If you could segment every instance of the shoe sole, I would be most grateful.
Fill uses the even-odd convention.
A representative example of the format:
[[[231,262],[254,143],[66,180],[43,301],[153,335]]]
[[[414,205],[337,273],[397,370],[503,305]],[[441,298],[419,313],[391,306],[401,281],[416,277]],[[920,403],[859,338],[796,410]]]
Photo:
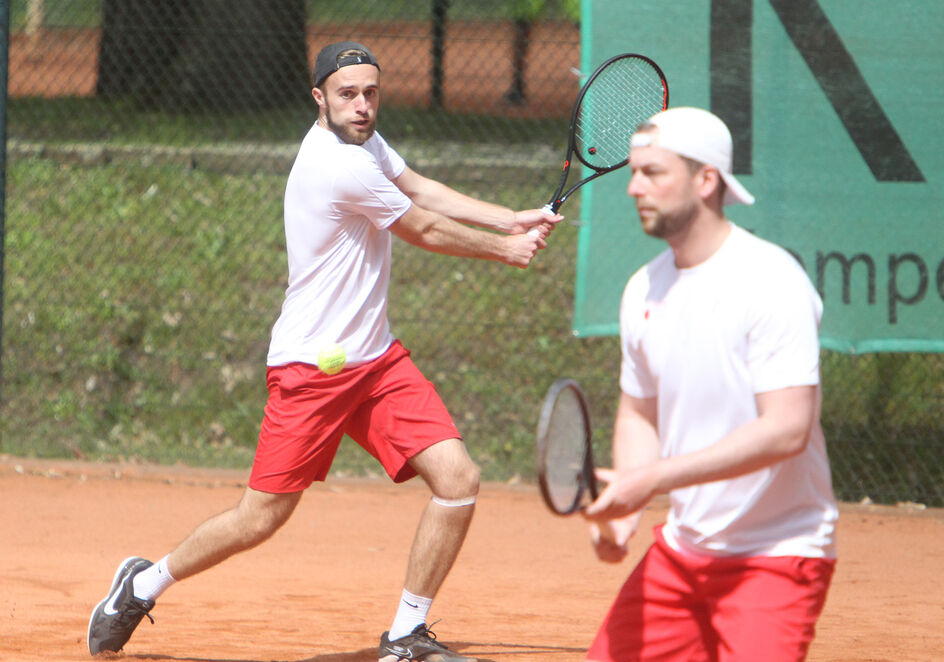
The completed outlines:
[[[406,660],[410,660],[410,658],[405,658],[397,656],[393,654],[390,654],[378,659],[378,662],[400,662]],[[421,658],[423,662],[437,662],[444,659],[449,659],[438,653],[430,653],[427,657]],[[470,662],[477,662],[477,658],[462,658]]]
[[[114,592],[118,587],[129,563],[136,560],[145,560],[141,557],[131,556],[123,560],[119,565],[113,578],[112,584],[107,594],[92,610],[89,620],[86,639],[88,648],[90,655],[97,655],[91,651],[91,642],[90,642],[92,623],[96,614],[99,610],[109,599]]]
[[[408,662],[418,660],[422,662],[439,662],[448,661],[457,662],[460,660],[463,662],[478,662],[477,658],[458,656],[458,654],[447,654],[431,651],[422,657],[416,658],[399,656],[391,652],[378,659],[378,662]]]

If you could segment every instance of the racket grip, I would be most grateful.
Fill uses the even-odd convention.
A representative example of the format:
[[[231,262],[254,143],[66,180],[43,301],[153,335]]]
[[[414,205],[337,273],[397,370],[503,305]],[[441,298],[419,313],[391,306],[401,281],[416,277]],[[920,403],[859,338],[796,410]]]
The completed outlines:
[[[542,211],[543,211],[549,214],[555,214],[553,209],[551,203],[547,203],[542,207]],[[535,227],[528,230],[527,234],[534,236],[539,236],[539,230]]]

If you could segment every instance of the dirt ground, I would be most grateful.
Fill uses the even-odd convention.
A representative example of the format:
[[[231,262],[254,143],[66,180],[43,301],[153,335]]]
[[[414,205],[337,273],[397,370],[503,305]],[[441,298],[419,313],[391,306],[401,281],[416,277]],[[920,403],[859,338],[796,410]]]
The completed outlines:
[[[398,599],[413,526],[429,495],[418,481],[397,487],[384,480],[332,479],[309,490],[291,521],[266,544],[169,589],[154,610],[155,625],[144,621],[125,649],[125,659],[215,662],[373,662],[379,633],[389,626]],[[128,555],[141,555],[157,560],[203,519],[237,502],[246,472],[27,460],[0,456],[0,661],[88,660],[84,639],[90,610],[106,594],[117,564]],[[459,561],[432,607],[440,639],[458,651],[492,662],[579,661],[616,590],[651,539],[650,528],[665,517],[664,503],[651,507],[628,562],[615,567],[596,562],[579,519],[556,518],[545,511],[534,486],[485,484],[475,519]],[[944,659],[944,510],[843,505],[840,526],[840,562],[809,659],[822,662],[920,662]]]

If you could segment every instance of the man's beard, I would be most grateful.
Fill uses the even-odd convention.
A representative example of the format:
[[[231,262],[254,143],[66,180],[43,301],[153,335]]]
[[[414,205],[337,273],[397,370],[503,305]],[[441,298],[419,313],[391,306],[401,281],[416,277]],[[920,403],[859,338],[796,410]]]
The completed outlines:
[[[369,129],[366,133],[357,131],[349,125],[336,124],[332,120],[329,110],[325,107],[325,119],[328,129],[334,133],[344,142],[348,144],[363,145],[374,133],[375,129],[375,125],[371,124]]]
[[[695,204],[691,204],[681,209],[666,213],[657,213],[654,217],[642,222],[643,231],[650,236],[661,239],[665,239],[686,230],[691,224],[697,213],[697,208]]]

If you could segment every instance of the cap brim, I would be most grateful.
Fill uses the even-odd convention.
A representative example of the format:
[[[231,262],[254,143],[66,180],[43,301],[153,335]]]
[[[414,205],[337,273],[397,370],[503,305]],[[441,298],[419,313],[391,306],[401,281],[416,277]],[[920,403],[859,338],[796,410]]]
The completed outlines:
[[[752,205],[755,201],[755,197],[732,175],[718,170],[726,184],[726,188],[723,205],[739,204]]]

